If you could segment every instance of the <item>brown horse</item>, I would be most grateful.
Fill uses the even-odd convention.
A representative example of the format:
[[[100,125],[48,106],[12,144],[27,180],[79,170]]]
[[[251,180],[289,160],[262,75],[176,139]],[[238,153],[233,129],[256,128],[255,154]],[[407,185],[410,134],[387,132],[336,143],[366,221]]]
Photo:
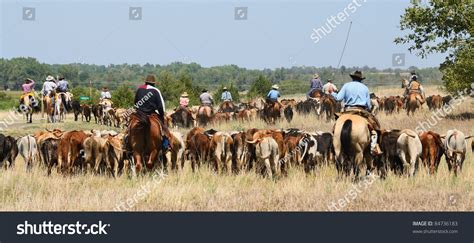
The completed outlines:
[[[136,164],[136,172],[137,174],[142,170],[143,165],[144,160],[148,169],[152,169],[155,163],[158,159],[159,153],[162,152],[162,128],[157,114],[146,115],[146,114],[139,112],[131,114],[129,129],[129,140],[128,138],[129,147],[133,152],[133,158]]]
[[[235,112],[235,106],[232,101],[225,101],[220,105],[219,110],[221,112]]]
[[[368,128],[368,121],[363,117],[358,115],[345,113],[341,115],[337,120],[334,129],[334,137],[333,142],[336,158],[336,167],[340,177],[342,173],[349,177],[352,168],[356,180],[359,180],[361,172],[370,171],[373,167],[372,163],[373,163],[370,153],[370,132]]]
[[[415,92],[412,92],[408,95],[407,100],[407,115],[410,115],[410,111],[411,112],[413,116],[416,109],[417,109],[421,107],[421,103],[418,97],[419,95],[419,94]]]
[[[212,107],[203,105],[205,106],[199,106],[197,117],[196,118],[199,126],[205,126],[211,121],[213,116],[213,112]]]
[[[282,106],[279,102],[269,102],[265,104],[263,112],[263,117],[266,122],[270,124],[275,124],[277,120],[281,118],[281,114]]]
[[[45,107],[44,112],[46,113],[47,117],[47,122],[49,122],[54,123],[56,119],[55,116],[55,106],[53,105],[55,93],[53,91],[51,94],[43,97],[43,107]]]

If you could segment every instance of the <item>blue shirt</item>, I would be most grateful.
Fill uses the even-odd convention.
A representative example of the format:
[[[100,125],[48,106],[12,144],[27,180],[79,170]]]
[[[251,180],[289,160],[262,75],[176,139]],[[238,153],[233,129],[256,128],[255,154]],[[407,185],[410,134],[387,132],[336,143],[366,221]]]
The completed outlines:
[[[367,108],[367,109],[371,109],[370,94],[367,86],[360,82],[356,81],[351,82],[347,83],[340,89],[339,93],[331,93],[337,101],[344,101],[345,106],[363,106]]]
[[[224,91],[226,92],[223,92],[221,96],[221,100],[225,101],[228,100],[232,101],[232,96],[230,92],[228,91]]]
[[[267,95],[268,98],[275,101],[276,99],[277,101],[280,96],[280,94],[278,90],[272,89]]]
[[[313,89],[322,90],[323,86],[321,81],[318,77],[318,79],[312,79],[310,83],[310,89],[313,90]]]

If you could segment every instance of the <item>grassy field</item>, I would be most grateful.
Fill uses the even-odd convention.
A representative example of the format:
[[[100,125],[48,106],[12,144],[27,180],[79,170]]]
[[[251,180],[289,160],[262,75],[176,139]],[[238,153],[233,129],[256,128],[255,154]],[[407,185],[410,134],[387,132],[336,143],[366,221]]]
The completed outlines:
[[[474,157],[469,148],[461,177],[456,177],[448,173],[446,162],[442,160],[438,173],[430,177],[422,166],[414,178],[401,177],[390,174],[386,180],[370,179],[359,184],[353,183],[349,180],[336,181],[336,171],[334,166],[318,168],[313,174],[307,175],[300,169],[292,169],[288,176],[276,181],[265,179],[252,173],[244,173],[232,176],[217,175],[209,169],[203,167],[196,173],[192,173],[188,162],[182,171],[164,176],[153,174],[135,179],[129,179],[124,176],[116,179],[105,176],[81,175],[66,177],[54,173],[48,178],[44,169],[36,166],[31,173],[26,172],[21,156],[17,158],[16,167],[12,170],[0,172],[1,193],[0,198],[0,211],[54,211],[63,210],[86,211],[112,211],[116,210],[161,211],[327,211],[473,211]],[[28,134],[39,129],[57,127],[68,130],[77,129],[103,129],[107,127],[72,121],[72,114],[65,123],[53,126],[36,119],[32,125],[25,125],[22,120],[17,121],[2,132],[16,136]],[[388,116],[384,114],[377,115],[384,129],[403,128],[415,129],[419,123],[430,118],[433,114],[426,109],[409,118],[403,113]],[[310,117],[296,116],[292,123],[282,122],[274,127],[283,128],[295,127],[310,131],[331,131],[333,124]],[[474,135],[474,121],[448,118],[440,120],[431,130],[444,134],[448,129],[456,128],[469,135]],[[250,124],[234,123],[222,124],[214,128],[218,130],[240,130],[252,127],[263,128],[267,127],[265,123],[257,121]],[[451,115],[466,113],[474,113],[474,99],[468,98],[455,108]],[[401,88],[384,88],[375,91],[379,96],[401,94]],[[437,87],[430,87],[426,90],[428,95],[441,92]],[[6,119],[8,112],[1,112],[0,120]]]

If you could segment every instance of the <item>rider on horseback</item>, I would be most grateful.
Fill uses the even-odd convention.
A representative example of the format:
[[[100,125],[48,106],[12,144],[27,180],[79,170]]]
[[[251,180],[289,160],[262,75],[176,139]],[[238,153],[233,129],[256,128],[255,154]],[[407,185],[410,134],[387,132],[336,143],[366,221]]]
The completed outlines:
[[[202,93],[199,97],[201,105],[201,107],[199,109],[202,107],[207,106],[211,108],[211,111],[213,111],[212,104],[213,106],[214,101],[211,95],[209,94],[207,89],[203,89],[202,92]]]
[[[306,96],[308,100],[309,99],[311,98],[311,94],[316,90],[317,90],[321,91],[323,88],[322,82],[321,82],[319,74],[315,73],[317,74],[314,74],[313,78],[310,82],[310,88]]]
[[[179,102],[180,107],[187,109],[189,105],[189,101],[188,94],[187,92],[183,92],[180,97]]]
[[[279,89],[278,85],[273,85],[272,88],[272,90],[270,90],[266,97],[266,100],[267,104],[271,104],[276,103],[278,102],[278,98],[280,97]]]
[[[105,99],[109,99],[109,100],[111,99],[111,95],[108,89],[108,87],[104,86],[102,89],[100,96],[100,97],[101,100]]]
[[[221,96],[221,101],[223,102],[228,101],[232,101],[232,96],[230,92],[228,91],[227,87],[224,87],[223,90],[223,92]]]
[[[329,89],[331,89],[335,92],[338,92],[338,90],[336,86],[332,83],[332,79],[328,79],[326,84],[323,86],[322,90],[325,94],[329,94]]]
[[[366,78],[362,76],[362,71],[356,71],[349,76],[352,78],[352,82],[344,84],[339,93],[336,93],[331,87],[328,92],[338,101],[344,101],[344,112],[353,113],[366,118],[369,124],[369,129],[371,133],[371,152],[376,152],[377,144],[377,134],[376,130],[380,130],[380,125],[378,121],[374,115],[370,113],[371,106],[371,102],[368,87],[361,82]]]
[[[35,98],[34,87],[35,82],[33,79],[27,78],[22,86],[22,89],[23,93],[20,98],[20,104],[22,103],[24,98],[27,97],[31,100],[32,100],[32,103],[33,107],[37,107],[38,105],[38,103]]]
[[[156,113],[158,116],[163,134],[163,148],[168,149],[170,148],[169,138],[170,134],[168,127],[165,121],[165,103],[159,89],[155,87],[156,83],[155,75],[148,75],[145,80],[145,84],[139,87],[136,92],[134,102],[137,109],[137,113],[140,113],[147,116],[147,117]]]
[[[69,111],[69,105],[67,101],[66,100],[66,96],[69,91],[69,85],[67,80],[65,80],[65,78],[61,76],[58,81],[56,91],[60,94],[62,102],[63,105],[64,103],[64,107],[67,113],[68,109]]]
[[[412,70],[410,80],[407,86],[406,87],[404,94],[405,103],[405,107],[408,100],[408,96],[412,93],[414,93],[418,94],[417,97],[422,104],[423,104],[425,99],[425,95],[423,87],[418,80],[418,78],[415,72],[413,71]]]

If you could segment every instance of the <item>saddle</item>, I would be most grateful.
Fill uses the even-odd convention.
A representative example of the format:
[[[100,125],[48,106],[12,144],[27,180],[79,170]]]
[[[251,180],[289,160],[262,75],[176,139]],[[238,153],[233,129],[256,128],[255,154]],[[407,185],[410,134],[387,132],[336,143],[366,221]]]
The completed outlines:
[[[349,107],[351,108],[346,108],[344,112],[340,113],[335,113],[335,115],[336,121],[341,115],[346,114],[350,114],[357,115],[364,118],[368,121],[370,130],[380,130],[381,127],[379,122],[377,118],[371,113],[365,109],[361,107]]]

